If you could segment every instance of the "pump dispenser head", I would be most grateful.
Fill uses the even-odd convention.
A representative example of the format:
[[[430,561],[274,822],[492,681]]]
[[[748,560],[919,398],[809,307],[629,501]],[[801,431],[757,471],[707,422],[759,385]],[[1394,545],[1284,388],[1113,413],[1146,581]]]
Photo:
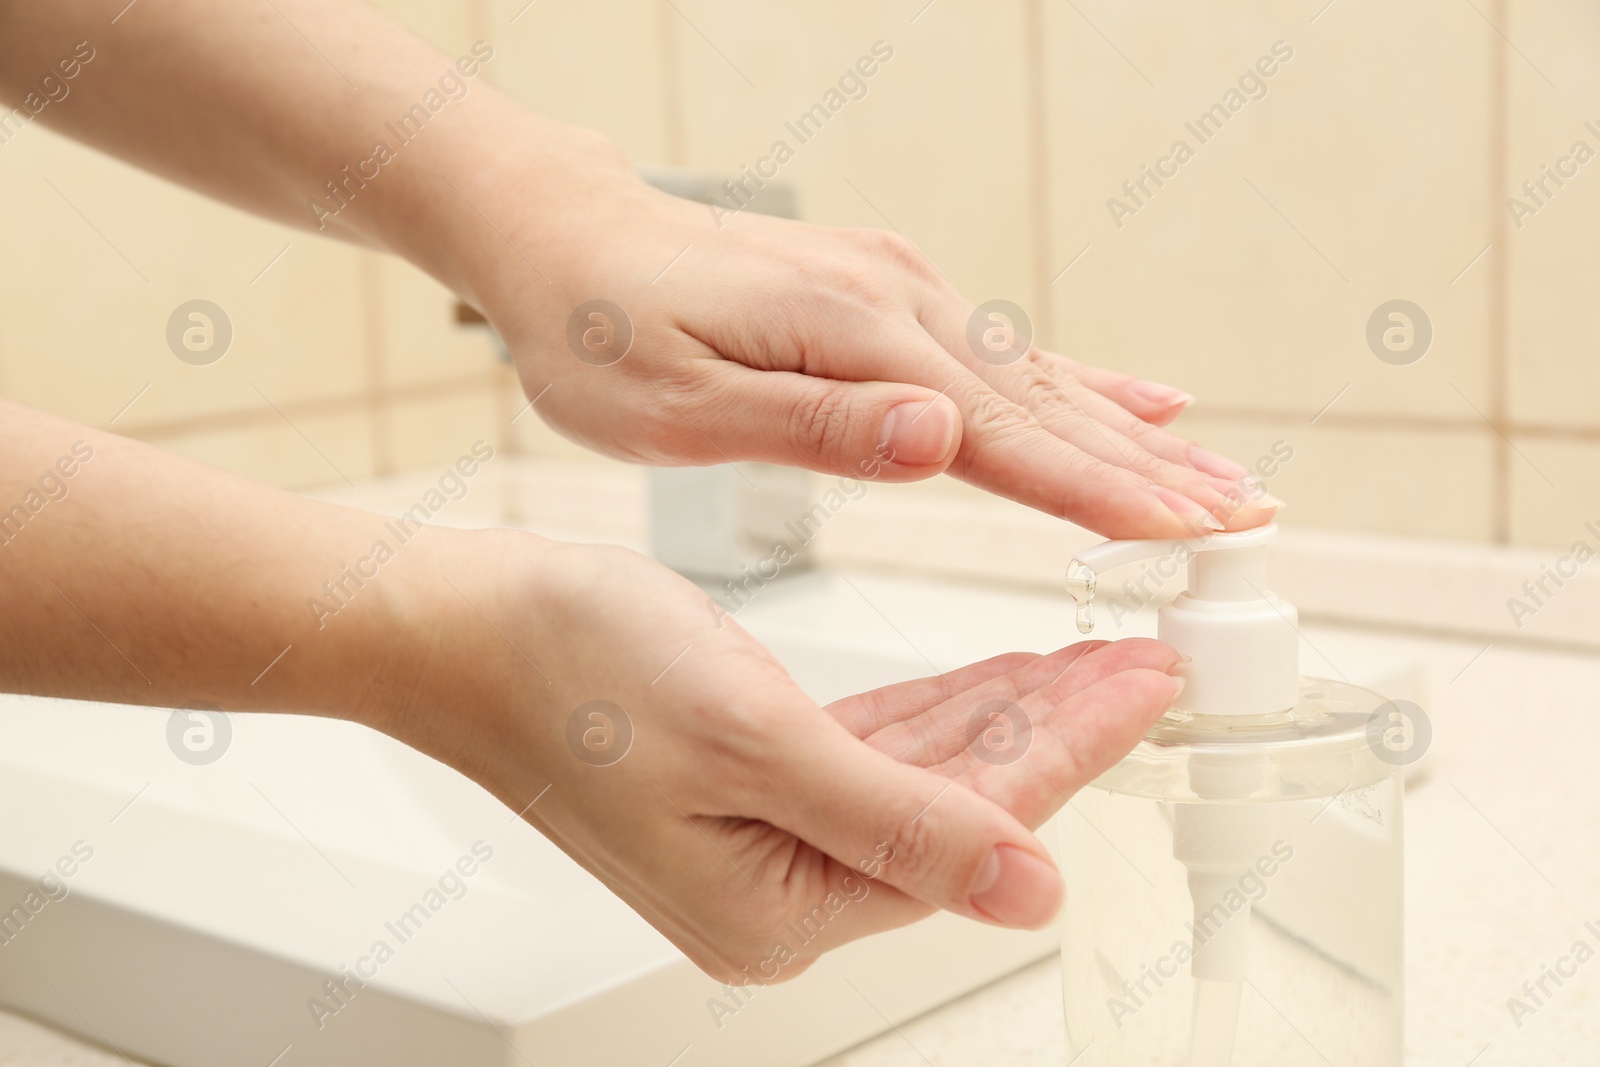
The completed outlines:
[[[1158,612],[1158,638],[1192,660],[1187,670],[1187,683],[1176,704],[1179,711],[1210,715],[1264,715],[1292,708],[1299,698],[1297,611],[1265,588],[1266,549],[1278,532],[1275,523],[1244,531],[1218,533],[1187,540],[1113,540],[1077,553],[1067,568],[1068,587],[1078,604],[1080,630],[1092,629],[1090,609],[1102,572],[1140,560],[1167,560],[1170,573],[1187,566],[1187,588]],[[1164,576],[1164,567],[1155,567],[1158,578]]]

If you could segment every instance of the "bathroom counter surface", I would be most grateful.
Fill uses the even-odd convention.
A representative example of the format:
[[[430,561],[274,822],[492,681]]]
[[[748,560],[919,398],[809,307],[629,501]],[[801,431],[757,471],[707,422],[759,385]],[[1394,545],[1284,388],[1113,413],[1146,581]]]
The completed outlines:
[[[1600,741],[1600,657],[1476,641],[1373,634],[1310,624],[1303,629],[1311,645],[1369,639],[1420,658],[1430,674],[1432,744],[1407,792],[1407,1067],[1485,1067],[1591,1065],[1600,1049],[1600,849],[1600,780],[1593,763]],[[1062,1067],[1066,1064],[1058,970],[1048,962],[1034,965],[827,1061],[825,1067],[923,1067],[980,1063],[1016,1067]],[[1305,1063],[1324,1062],[1309,1051]]]

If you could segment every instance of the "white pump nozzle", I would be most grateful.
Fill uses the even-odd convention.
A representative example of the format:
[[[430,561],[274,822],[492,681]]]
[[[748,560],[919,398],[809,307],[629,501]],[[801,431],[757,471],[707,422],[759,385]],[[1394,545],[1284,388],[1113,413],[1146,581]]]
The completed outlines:
[[[1297,613],[1294,608],[1265,589],[1265,551],[1278,532],[1275,524],[1187,540],[1141,540],[1109,541],[1077,553],[1067,574],[1075,596],[1092,597],[1099,572],[1143,559],[1170,559],[1173,576],[1179,564],[1187,564],[1187,590],[1159,609],[1158,638],[1193,660],[1186,672],[1188,683],[1178,701],[1178,709],[1193,713],[1225,715],[1274,713],[1294,706],[1299,698]],[[1167,577],[1156,567],[1157,579]]]

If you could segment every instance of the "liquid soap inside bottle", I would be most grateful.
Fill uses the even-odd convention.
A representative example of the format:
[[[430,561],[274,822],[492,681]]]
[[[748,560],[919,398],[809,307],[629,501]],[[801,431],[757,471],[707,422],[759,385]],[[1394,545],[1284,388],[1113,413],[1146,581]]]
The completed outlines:
[[[1188,1067],[1232,1067],[1234,1046],[1242,998],[1242,982],[1196,979],[1193,984]]]
[[[1377,757],[1368,739],[1368,724],[1382,697],[1343,683],[1307,680],[1295,707],[1274,715],[1224,716],[1169,712],[1127,758],[1075,796],[1061,832],[1070,905],[1063,916],[1063,991],[1068,1033],[1067,1059],[1078,1067],[1324,1067],[1326,1063],[1401,1067],[1402,999],[1401,780],[1396,768]]]

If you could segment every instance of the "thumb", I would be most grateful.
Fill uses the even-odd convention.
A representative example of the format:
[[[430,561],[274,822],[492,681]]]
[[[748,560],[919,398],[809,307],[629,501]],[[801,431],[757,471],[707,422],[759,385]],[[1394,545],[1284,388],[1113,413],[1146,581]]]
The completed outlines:
[[[764,802],[779,809],[761,813],[761,818],[790,832],[847,867],[877,879],[926,904],[999,925],[1034,929],[1046,925],[1060,908],[1065,886],[1043,846],[1013,815],[959,783],[879,753],[831,722],[831,728],[804,730],[785,747]]]
[[[956,456],[961,440],[961,416],[954,402],[932,390],[916,385],[874,381],[850,382],[786,371],[757,370],[728,360],[714,363],[703,393],[708,419],[696,418],[716,445],[730,457],[804,468],[823,473],[885,481],[912,481],[940,474]]]

